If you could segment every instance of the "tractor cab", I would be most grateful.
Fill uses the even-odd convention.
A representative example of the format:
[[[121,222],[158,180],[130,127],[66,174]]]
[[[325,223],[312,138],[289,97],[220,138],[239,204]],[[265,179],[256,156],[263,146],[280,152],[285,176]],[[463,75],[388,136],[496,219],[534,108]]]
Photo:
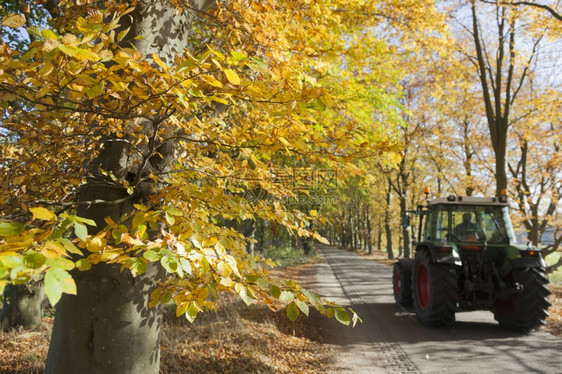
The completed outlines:
[[[436,199],[428,203],[423,212],[425,227],[419,232],[423,234],[416,245],[422,242],[432,243],[434,246],[455,244],[460,250],[479,250],[485,245],[493,245],[498,244],[507,245],[516,245],[516,239],[510,219],[507,202],[503,203],[494,198],[462,197],[451,196],[447,198]]]

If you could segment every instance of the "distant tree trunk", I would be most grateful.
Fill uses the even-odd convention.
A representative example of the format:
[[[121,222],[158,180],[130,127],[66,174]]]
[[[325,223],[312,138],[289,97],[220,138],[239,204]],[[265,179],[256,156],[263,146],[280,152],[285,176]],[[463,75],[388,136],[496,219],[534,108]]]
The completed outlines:
[[[32,282],[22,285],[17,285],[7,284],[4,290],[4,303],[0,315],[0,331],[4,331],[21,326],[28,329],[39,327],[41,325],[42,311],[42,302],[44,297],[43,282]]]
[[[402,226],[403,239],[404,257],[409,258],[411,257],[411,225],[406,226]],[[407,198],[405,190],[401,196],[400,195],[400,200],[401,212],[403,216],[407,214]]]
[[[366,237],[368,254],[373,254],[372,231],[370,215],[370,204],[366,204],[365,213],[366,227],[367,233]]]
[[[247,253],[252,254],[250,255],[255,256],[255,243],[256,231],[257,227],[256,226],[256,222],[253,220],[248,220],[243,230],[243,233],[245,237],[249,239],[249,240],[246,247]]]
[[[101,264],[92,267],[91,271],[74,273],[78,293],[74,296],[65,294],[57,306],[50,347],[45,368],[47,374],[95,373],[106,374],[155,374],[159,373],[161,308],[148,308],[150,294],[164,274],[159,265],[148,265],[146,273],[133,278],[129,271],[120,271],[120,265]],[[97,230],[105,226],[105,217],[110,217],[117,222],[122,215],[132,212],[133,200],[127,200],[128,193],[116,185],[111,186],[100,172],[100,168],[112,172],[119,180],[140,181],[148,172],[149,167],[156,173],[165,171],[173,154],[172,144],[151,142],[140,154],[132,150],[126,142],[108,139],[96,160],[89,165],[90,175],[87,183],[81,188],[79,199],[83,201],[102,199],[110,203],[103,204],[82,205],[78,212],[80,216],[92,219],[97,223]],[[133,42],[143,56],[151,56],[154,52],[165,62],[173,62],[173,56],[184,49],[193,17],[189,12],[178,13],[168,2],[162,3],[158,0],[141,2],[133,14],[132,28],[125,42]],[[135,186],[135,201],[142,201],[159,188],[150,182]],[[146,120],[138,130],[153,136],[160,130],[161,118]],[[213,5],[214,1],[196,0],[190,2],[194,8],[203,10]],[[122,20],[123,28],[127,27],[126,20]],[[144,37],[140,39],[133,39],[138,36]]]
[[[377,248],[379,251],[382,250],[382,246],[383,230],[382,220],[380,218],[377,223]]]
[[[391,207],[392,199],[392,188],[389,186],[386,197],[385,214],[385,218],[384,225],[386,236],[386,247],[389,259],[394,259],[393,247],[392,230],[392,214],[391,210],[392,206]]]

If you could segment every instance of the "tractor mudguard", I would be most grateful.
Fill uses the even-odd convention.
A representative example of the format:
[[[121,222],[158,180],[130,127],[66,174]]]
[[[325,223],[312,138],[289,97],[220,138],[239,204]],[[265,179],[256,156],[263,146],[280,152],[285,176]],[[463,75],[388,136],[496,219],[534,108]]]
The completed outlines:
[[[409,272],[410,275],[413,268],[414,259],[412,258],[400,258],[399,257],[398,262],[402,268],[403,269],[406,271],[410,271]]]
[[[511,260],[511,265],[513,269],[524,268],[545,268],[546,264],[542,256],[530,256],[528,257],[524,257]]]
[[[451,244],[446,244],[442,246],[438,246],[432,243],[424,243],[424,246],[428,248],[431,254],[432,260],[437,263],[445,264],[449,264],[458,266],[462,266],[462,262],[460,257],[455,246]]]

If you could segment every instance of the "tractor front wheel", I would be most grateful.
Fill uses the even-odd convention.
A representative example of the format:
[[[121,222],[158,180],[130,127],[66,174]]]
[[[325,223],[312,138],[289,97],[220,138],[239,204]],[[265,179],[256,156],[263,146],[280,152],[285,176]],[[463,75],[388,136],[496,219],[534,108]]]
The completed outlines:
[[[496,299],[494,303],[495,309],[494,316],[501,326],[518,331],[526,332],[539,327],[545,324],[545,320],[548,315],[548,308],[550,305],[548,298],[550,292],[547,286],[549,281],[544,268],[524,268],[520,269],[515,269],[510,275],[508,280],[519,283],[522,288],[521,292],[505,300]]]
[[[393,273],[393,286],[394,296],[396,303],[403,306],[408,307],[412,305],[412,285],[411,281],[412,265],[411,259],[409,262],[398,262],[394,264]]]
[[[452,265],[435,263],[432,259],[428,249],[421,249],[416,252],[414,263],[412,276],[413,290],[413,302],[418,320],[424,325],[429,326],[439,326],[452,324],[455,320],[456,305],[458,298],[458,276],[455,269]]]

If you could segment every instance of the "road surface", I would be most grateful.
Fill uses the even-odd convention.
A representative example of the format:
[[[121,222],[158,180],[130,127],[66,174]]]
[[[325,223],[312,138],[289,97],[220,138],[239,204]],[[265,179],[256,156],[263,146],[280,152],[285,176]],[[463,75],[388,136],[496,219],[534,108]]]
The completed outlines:
[[[327,260],[306,270],[307,287],[332,300],[352,308],[359,314],[363,321],[354,328],[345,327],[332,320],[322,319],[324,343],[334,345],[336,362],[331,372],[346,373],[479,373],[562,373],[562,340],[541,330],[525,335],[501,328],[494,319],[491,312],[460,312],[456,314],[456,323],[447,328],[427,328],[417,322],[414,311],[397,306],[394,302],[391,278],[392,270],[389,266],[365,259],[353,253],[326,246],[319,246],[319,252]]]

